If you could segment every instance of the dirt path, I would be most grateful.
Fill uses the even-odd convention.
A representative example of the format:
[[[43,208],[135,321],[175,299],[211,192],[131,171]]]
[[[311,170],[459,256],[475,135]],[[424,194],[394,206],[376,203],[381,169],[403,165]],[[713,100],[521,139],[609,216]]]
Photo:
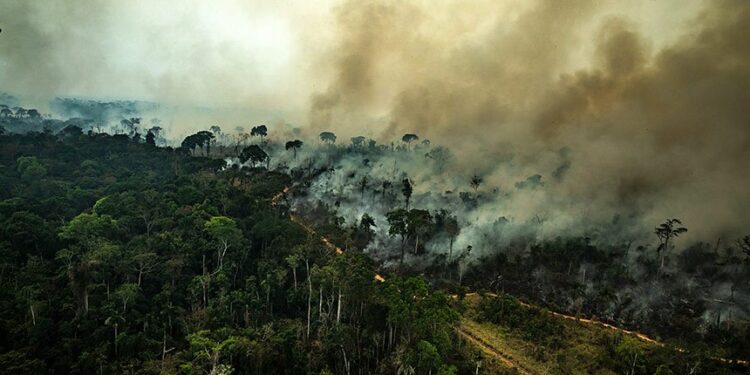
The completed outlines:
[[[549,311],[550,314],[557,317],[568,320],[576,321],[584,324],[595,325],[615,331],[636,337],[641,340],[658,346],[665,346],[665,344],[654,339],[644,334],[615,326],[611,324],[595,320],[577,317],[568,315],[553,311]],[[519,303],[523,306],[528,308],[532,307],[531,305],[519,300]],[[465,296],[473,296],[479,294],[475,292],[466,293]],[[497,294],[488,292],[484,295],[495,297],[497,297]],[[457,295],[453,295],[454,298],[457,298]]]
[[[505,354],[485,341],[475,335],[464,326],[460,326],[456,328],[456,332],[462,337],[486,354],[497,360],[506,367],[510,368],[514,368],[521,374],[532,375],[536,373],[516,361],[509,355]]]
[[[559,318],[578,322],[584,324],[598,326],[613,331],[629,335],[656,346],[664,347],[666,344],[650,337],[642,333],[621,328],[605,322],[572,316],[553,311],[549,311],[550,314]],[[750,366],[750,361],[738,359],[731,359],[719,357],[712,357],[713,359],[725,364],[736,364],[744,366]],[[683,348],[679,347],[674,347],[674,350],[685,353],[687,351]],[[521,301],[518,302],[523,306],[528,307],[533,307],[529,304]],[[476,292],[471,292],[464,295],[466,296],[473,296],[479,294]],[[497,297],[497,294],[487,292],[485,295]],[[458,295],[452,295],[453,298],[458,298]]]

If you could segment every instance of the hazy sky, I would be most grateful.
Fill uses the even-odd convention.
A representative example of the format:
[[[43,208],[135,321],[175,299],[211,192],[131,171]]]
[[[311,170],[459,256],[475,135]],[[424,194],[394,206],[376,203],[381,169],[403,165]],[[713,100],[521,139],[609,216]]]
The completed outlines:
[[[58,95],[154,100],[168,105],[247,109],[279,114],[274,118],[317,131],[333,130],[343,139],[360,134],[390,140],[410,131],[451,146],[465,164],[500,185],[504,179],[494,168],[499,157],[510,153],[532,173],[544,172],[545,156],[567,146],[572,167],[557,193],[596,208],[615,206],[651,213],[654,222],[675,214],[714,233],[745,231],[750,220],[750,164],[750,0],[535,1],[517,0],[313,1],[116,1],[3,0],[0,4],[0,90],[42,99]],[[248,120],[238,117],[219,124],[231,128]],[[207,123],[175,122],[191,130]]]
[[[42,96],[66,95],[153,100],[172,103],[263,108],[306,113],[311,93],[325,90],[335,72],[336,57],[349,35],[342,35],[348,28],[367,29],[377,24],[379,15],[371,7],[387,9],[399,18],[405,12],[413,12],[414,19],[401,19],[405,41],[418,34],[453,48],[458,45],[484,42],[487,33],[508,33],[521,16],[539,5],[528,1],[382,1],[179,1],[108,1],[6,0],[0,3],[0,83],[5,91]],[[560,61],[560,68],[588,65],[597,25],[610,16],[625,16],[653,42],[660,43],[674,38],[685,30],[686,21],[700,9],[700,1],[674,1],[604,2],[594,7],[586,2],[569,2],[568,8],[597,8],[581,10],[581,16],[561,14],[573,24],[570,37],[581,38],[573,45],[557,46],[568,61]],[[387,102],[394,89],[384,89],[377,100]],[[355,19],[357,11],[372,12]],[[498,58],[513,51],[498,50]]]

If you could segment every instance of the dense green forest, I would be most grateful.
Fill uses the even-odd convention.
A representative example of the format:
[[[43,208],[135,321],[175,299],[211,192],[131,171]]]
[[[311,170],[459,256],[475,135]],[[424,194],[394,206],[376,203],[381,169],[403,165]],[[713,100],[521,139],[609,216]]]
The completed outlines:
[[[302,228],[288,219],[284,205],[272,206],[271,198],[289,182],[288,175],[257,169],[244,173],[223,169],[223,160],[191,157],[175,150],[137,142],[124,135],[84,135],[76,128],[57,135],[41,133],[3,136],[1,149],[2,285],[0,364],[3,373],[229,373],[333,373],[396,372],[399,367],[434,373],[454,373],[463,360],[455,351],[450,325],[458,319],[445,294],[431,291],[423,278],[390,278],[384,283],[375,282],[372,260],[355,251],[337,257]]]
[[[511,259],[502,254],[483,260],[468,273],[461,262],[467,251],[452,258],[435,258],[422,268],[403,263],[405,246],[420,253],[419,233],[425,241],[459,224],[447,211],[432,212],[409,207],[409,179],[393,190],[407,198],[406,207],[388,210],[389,235],[395,240],[397,267],[384,268],[363,251],[373,241],[375,221],[368,214],[348,225],[332,206],[320,202],[314,207],[291,202],[310,198],[306,190],[323,171],[312,168],[268,168],[268,152],[296,154],[303,141],[290,141],[283,145],[262,142],[246,147],[217,145],[212,132],[203,131],[187,137],[179,148],[159,147],[154,132],[107,135],[67,124],[63,130],[0,135],[0,250],[2,254],[0,269],[0,373],[232,373],[443,374],[514,371],[480,364],[487,354],[468,344],[456,333],[463,317],[504,327],[532,346],[533,359],[554,364],[553,373],[575,373],[564,358],[586,356],[593,353],[558,354],[575,334],[543,309],[522,307],[516,299],[504,294],[483,300],[475,308],[463,301],[464,292],[478,288],[510,292],[554,308],[569,293],[584,293],[563,276],[584,262],[603,269],[596,277],[606,283],[627,278],[615,272],[618,257],[581,240],[551,241],[534,244],[528,257]],[[687,351],[670,346],[633,350],[624,337],[596,334],[601,350],[586,371],[601,373],[687,373],[685,362],[705,373],[734,373],[716,358],[747,358],[747,328],[718,320],[703,335],[696,334],[697,309],[680,313],[671,305],[663,309],[663,325],[645,324]],[[541,263],[559,275],[557,283],[542,284],[533,272]],[[582,299],[581,313],[595,314],[597,300]],[[418,233],[406,231],[414,220],[423,220],[430,229]],[[320,238],[321,234],[346,248],[340,256]],[[232,153],[251,166],[225,162]],[[658,265],[645,261],[657,284]],[[267,128],[252,129],[262,140]],[[710,272],[697,264],[693,272]],[[374,276],[386,271],[383,283]],[[295,191],[280,195],[290,185]],[[596,295],[606,297],[606,288]]]

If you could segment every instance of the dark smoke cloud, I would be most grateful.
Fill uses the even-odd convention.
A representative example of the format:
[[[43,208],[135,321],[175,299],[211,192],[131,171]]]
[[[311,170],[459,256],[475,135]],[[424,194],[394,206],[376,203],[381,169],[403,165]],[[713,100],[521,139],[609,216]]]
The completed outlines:
[[[701,3],[675,39],[643,32],[637,15],[618,12],[615,4],[603,2],[535,2],[522,5],[491,1],[468,11],[476,3],[449,4],[349,1],[337,10],[339,46],[329,57],[335,70],[327,90],[312,96],[310,120],[314,127],[350,134],[370,132],[390,140],[410,131],[451,146],[461,160],[460,170],[481,171],[490,183],[502,187],[537,173],[549,180],[562,165],[566,176],[549,188],[548,196],[529,203],[528,210],[564,210],[570,214],[629,212],[642,215],[644,229],[668,217],[678,216],[702,236],[735,236],[747,231],[750,220],[750,195],[746,193],[750,167],[750,63],[750,2],[728,0]],[[499,155],[513,154],[514,170],[496,166]],[[564,158],[550,157],[566,146],[570,151]],[[356,126],[357,122],[369,124],[367,131]]]

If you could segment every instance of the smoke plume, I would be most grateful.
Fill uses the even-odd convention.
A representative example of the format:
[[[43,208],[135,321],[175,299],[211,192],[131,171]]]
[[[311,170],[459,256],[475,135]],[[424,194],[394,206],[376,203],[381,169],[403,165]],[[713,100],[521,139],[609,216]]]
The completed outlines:
[[[558,1],[482,0],[408,1],[336,0],[308,3],[222,1],[213,3],[144,1],[71,3],[11,0],[0,3],[0,90],[45,104],[54,96],[142,100],[160,104],[162,122],[176,138],[215,124],[226,130],[266,123],[273,137],[275,124],[306,129],[308,137],[324,130],[335,131],[341,141],[360,134],[388,144],[409,132],[450,147],[455,159],[442,173],[453,178],[427,177],[415,187],[417,195],[429,189],[448,190],[466,183],[474,173],[483,177],[484,187],[513,192],[517,183],[536,175],[545,188],[501,206],[521,221],[539,215],[566,222],[612,221],[614,216],[641,218],[634,225],[647,230],[668,217],[679,217],[691,230],[688,235],[733,237],[747,232],[750,210],[748,187],[750,76],[750,3],[738,0],[692,1]]]
[[[310,119],[312,127],[353,135],[360,133],[395,140],[411,132],[449,146],[459,159],[458,170],[481,173],[489,184],[508,189],[518,180],[538,173],[547,184],[544,195],[513,204],[528,216],[540,212],[568,213],[581,220],[592,215],[642,214],[644,228],[676,215],[702,236],[736,236],[747,230],[750,219],[750,195],[746,194],[750,153],[750,115],[746,108],[750,102],[750,38],[750,3],[730,0],[683,4],[692,11],[678,22],[663,11],[660,15],[671,29],[657,31],[644,14],[621,11],[616,4],[601,2],[443,2],[439,3],[348,1],[336,10],[338,47],[325,57],[334,70],[327,88],[311,96]],[[498,162],[505,155],[512,155],[512,167]],[[553,178],[562,165],[565,173]]]

